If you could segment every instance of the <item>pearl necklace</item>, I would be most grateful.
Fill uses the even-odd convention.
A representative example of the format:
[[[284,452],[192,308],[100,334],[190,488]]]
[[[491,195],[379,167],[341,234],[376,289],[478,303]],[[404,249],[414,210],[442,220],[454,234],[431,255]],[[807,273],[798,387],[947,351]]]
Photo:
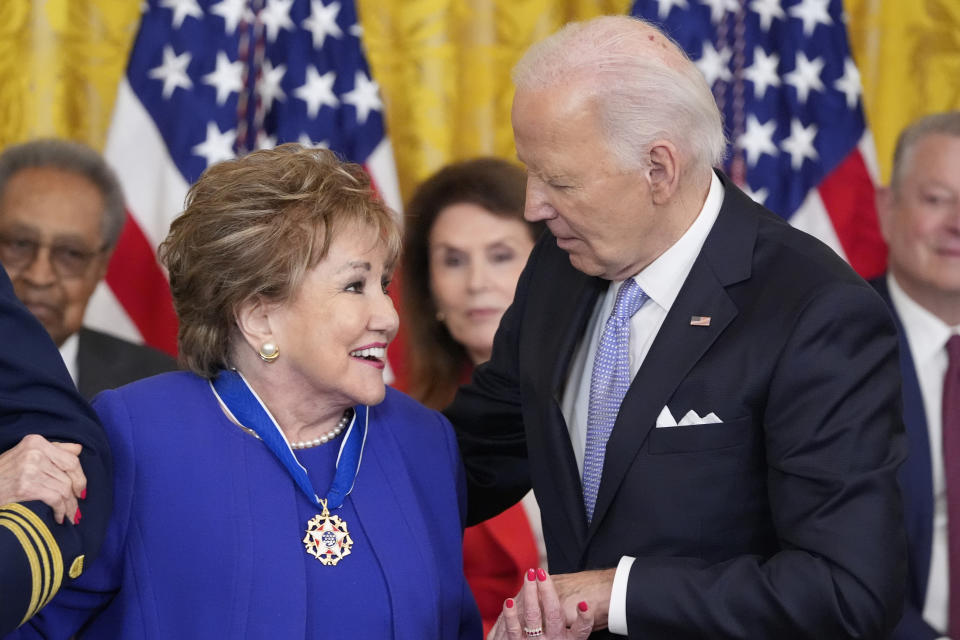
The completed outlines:
[[[291,449],[297,450],[315,447],[324,444],[337,437],[349,423],[353,415],[353,409],[349,408],[345,410],[343,415],[335,428],[318,437],[311,440],[289,442]]]

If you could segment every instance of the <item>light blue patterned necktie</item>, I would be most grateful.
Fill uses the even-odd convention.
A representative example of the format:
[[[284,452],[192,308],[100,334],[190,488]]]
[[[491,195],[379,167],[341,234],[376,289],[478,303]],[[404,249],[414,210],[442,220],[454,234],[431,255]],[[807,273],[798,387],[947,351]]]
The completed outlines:
[[[629,360],[630,319],[648,298],[633,278],[629,278],[620,286],[613,311],[605,324],[596,352],[591,377],[588,411],[586,444],[583,468],[583,492],[588,524],[592,520],[603,468],[606,445],[615,423],[620,406],[631,382]]]

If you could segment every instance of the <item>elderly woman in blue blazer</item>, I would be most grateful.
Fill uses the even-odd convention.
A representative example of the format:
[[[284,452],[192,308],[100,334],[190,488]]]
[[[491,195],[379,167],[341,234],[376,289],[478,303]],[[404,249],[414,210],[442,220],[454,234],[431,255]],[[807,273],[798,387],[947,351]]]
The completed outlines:
[[[340,162],[328,151],[285,145],[211,167],[191,189],[186,206],[161,248],[179,318],[180,356],[188,371],[160,375],[99,395],[94,405],[108,433],[115,460],[115,505],[101,557],[19,634],[65,638],[82,629],[84,638],[389,638],[418,640],[480,637],[480,620],[461,569],[461,540],[465,503],[464,482],[453,432],[444,417],[383,386],[386,347],[397,331],[398,319],[386,290],[401,243],[397,219],[375,195],[361,167]]]

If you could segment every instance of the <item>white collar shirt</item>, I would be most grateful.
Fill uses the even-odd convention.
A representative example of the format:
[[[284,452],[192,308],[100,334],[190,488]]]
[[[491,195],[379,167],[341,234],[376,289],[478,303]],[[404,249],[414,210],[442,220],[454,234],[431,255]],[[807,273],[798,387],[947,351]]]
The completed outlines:
[[[78,356],[79,338],[76,332],[67,338],[59,348],[59,351],[70,376],[76,386],[78,382]]]

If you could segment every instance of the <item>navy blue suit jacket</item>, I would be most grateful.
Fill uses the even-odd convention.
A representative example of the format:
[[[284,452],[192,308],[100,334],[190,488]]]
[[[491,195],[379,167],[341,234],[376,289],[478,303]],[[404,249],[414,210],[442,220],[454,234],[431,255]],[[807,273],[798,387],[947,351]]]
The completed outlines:
[[[461,389],[447,413],[457,430],[468,473],[471,521],[482,520],[521,498],[532,484],[540,506],[551,572],[562,573],[615,566],[623,554],[636,557],[627,584],[626,614],[630,636],[643,639],[728,638],[883,638],[895,627],[903,603],[906,557],[897,470],[905,455],[896,329],[880,297],[827,247],[760,207],[722,176],[727,191],[718,217],[623,401],[607,449],[594,517],[587,525],[579,473],[560,403],[571,359],[598,298],[610,283],[577,271],[549,233],[536,244],[496,336],[491,361],[477,368],[471,384]],[[692,409],[702,416],[714,411],[724,423],[655,429],[656,419],[665,405],[678,419]],[[691,326],[692,316],[710,316],[709,326]]]
[[[898,328],[900,344],[900,363],[902,379],[903,413],[909,447],[909,454],[899,473],[899,480],[902,489],[908,547],[908,580],[903,618],[894,633],[893,640],[932,640],[942,635],[928,624],[922,617],[928,582],[932,545],[934,511],[933,496],[932,465],[925,412],[917,375],[905,331],[893,305],[885,277],[881,277],[870,282],[889,306]]]
[[[0,452],[13,448],[25,435],[38,434],[50,440],[78,442],[83,445],[80,460],[88,482],[88,498],[81,502],[82,516],[80,525],[56,524],[51,509],[40,501],[0,505],[0,635],[15,627],[49,601],[61,586],[79,573],[95,556],[103,538],[112,502],[111,461],[107,439],[94,414],[78,393],[53,342],[40,324],[17,299],[5,271],[0,267],[0,334],[5,341],[0,353]]]

